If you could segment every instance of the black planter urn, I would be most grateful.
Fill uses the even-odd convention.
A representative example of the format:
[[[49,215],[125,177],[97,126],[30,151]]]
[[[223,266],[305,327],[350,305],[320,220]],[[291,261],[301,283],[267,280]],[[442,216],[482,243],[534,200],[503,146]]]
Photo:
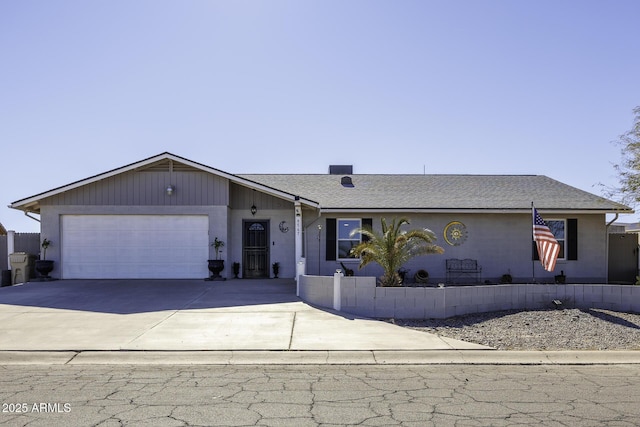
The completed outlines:
[[[41,279],[51,279],[49,275],[49,273],[53,270],[54,266],[54,261],[50,260],[36,260],[35,263],[35,269],[39,274]]]
[[[239,277],[240,269],[240,263],[236,262],[234,262],[232,266],[234,277],[236,279],[240,278]]]
[[[213,281],[214,280],[225,280],[225,278],[221,277],[220,273],[224,268],[224,260],[208,260],[208,268],[211,273],[211,276],[205,280]]]
[[[554,277],[555,279],[555,283],[558,284],[566,284],[566,276],[564,273],[564,271],[561,271],[561,274]]]

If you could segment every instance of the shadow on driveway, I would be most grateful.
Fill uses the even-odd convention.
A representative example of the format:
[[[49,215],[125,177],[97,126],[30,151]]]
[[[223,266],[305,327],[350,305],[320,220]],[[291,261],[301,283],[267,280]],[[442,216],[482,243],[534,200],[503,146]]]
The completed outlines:
[[[93,312],[120,314],[127,314],[175,310],[191,310],[215,308],[240,307],[297,302],[301,301],[296,295],[295,281],[291,279],[279,279],[249,280],[236,279],[224,281],[185,280],[63,280],[47,282],[31,282],[17,286],[0,288],[0,304]]]

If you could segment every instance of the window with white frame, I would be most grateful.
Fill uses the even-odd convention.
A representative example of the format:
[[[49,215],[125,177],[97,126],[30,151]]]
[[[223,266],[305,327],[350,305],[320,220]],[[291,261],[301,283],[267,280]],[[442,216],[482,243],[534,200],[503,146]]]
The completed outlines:
[[[351,253],[351,249],[361,243],[361,235],[358,233],[352,236],[352,231],[362,227],[361,219],[337,219],[337,247],[338,259],[343,259],[343,260],[356,258]]]
[[[547,220],[545,221],[550,230],[558,242],[560,246],[560,251],[557,259],[565,259],[565,252],[566,220],[557,220]]]

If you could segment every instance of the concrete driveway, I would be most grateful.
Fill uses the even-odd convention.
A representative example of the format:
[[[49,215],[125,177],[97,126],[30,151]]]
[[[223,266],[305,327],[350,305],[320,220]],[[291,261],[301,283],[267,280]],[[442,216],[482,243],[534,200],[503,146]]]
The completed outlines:
[[[375,320],[346,315],[310,306],[295,296],[295,283],[291,280],[272,279],[268,280],[230,280],[223,282],[208,282],[201,280],[64,280],[49,282],[32,282],[17,286],[0,288],[0,351],[44,350],[71,350],[75,351],[102,350],[352,350],[454,350],[487,349],[487,347],[411,330]]]

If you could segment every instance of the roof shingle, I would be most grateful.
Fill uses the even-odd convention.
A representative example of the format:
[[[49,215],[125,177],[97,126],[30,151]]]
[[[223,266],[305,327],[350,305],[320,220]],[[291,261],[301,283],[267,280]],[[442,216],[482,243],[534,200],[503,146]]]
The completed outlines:
[[[323,209],[415,209],[438,210],[443,209],[514,210],[529,209],[532,201],[539,209],[554,210],[590,210],[632,213],[631,209],[626,206],[565,184],[545,176],[536,175],[351,175],[353,187],[341,186],[342,175],[279,174],[267,175],[247,174],[239,176],[294,194],[319,202]]]

